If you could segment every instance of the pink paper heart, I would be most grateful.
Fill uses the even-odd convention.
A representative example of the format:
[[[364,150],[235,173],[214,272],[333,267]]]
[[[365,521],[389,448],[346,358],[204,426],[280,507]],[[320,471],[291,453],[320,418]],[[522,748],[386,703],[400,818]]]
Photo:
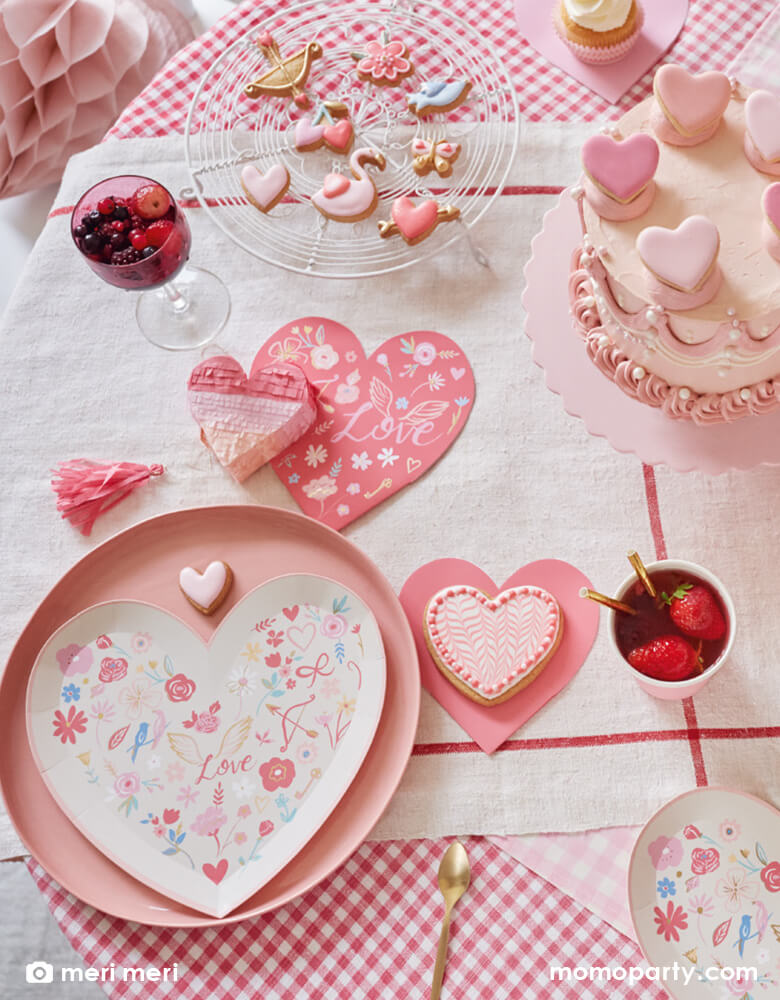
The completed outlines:
[[[745,103],[745,117],[747,130],[756,148],[763,158],[770,161],[780,160],[780,98],[769,91],[760,90],[752,92]]]
[[[289,446],[311,427],[317,411],[314,395],[302,370],[297,365],[275,362],[265,367],[255,364],[248,379],[240,364],[229,355],[206,359],[193,370],[188,381],[188,399],[192,415],[201,427],[202,437],[220,463],[240,482]]]
[[[323,137],[325,129],[324,125],[314,125],[310,116],[305,116],[296,122],[294,137],[295,145],[297,149],[302,150],[317,145]]]
[[[440,333],[419,331],[389,338],[367,359],[355,334],[332,320],[311,316],[285,325],[261,347],[254,364],[261,367],[282,357],[302,367],[317,394],[319,406],[314,426],[293,445],[271,461],[272,467],[304,513],[339,530],[423,474],[444,454],[463,428],[474,401],[474,380],[468,361],[458,345]],[[462,366],[466,373],[457,381],[450,376],[449,364]]]
[[[349,120],[344,119],[333,125],[325,126],[323,133],[323,137],[326,143],[333,149],[338,152],[344,152],[349,149],[353,138],[353,126]]]
[[[323,184],[323,193],[326,198],[332,198],[336,197],[345,191],[350,187],[351,181],[346,175],[339,173],[331,173],[325,176]]]
[[[645,187],[654,176],[659,161],[659,149],[655,139],[644,133],[636,133],[623,141],[618,141],[607,135],[592,136],[583,144],[582,157],[584,169],[594,182],[609,195],[622,202],[629,202]]]
[[[717,72],[706,72],[694,76],[681,66],[674,64],[665,64],[656,73],[654,80],[654,90],[665,111],[681,128],[684,134],[693,135],[704,130],[723,114],[730,100],[731,88],[727,75]]]
[[[763,209],[767,220],[780,236],[780,182],[769,185],[766,189],[763,196],[762,203]]]
[[[719,250],[719,234],[716,225],[702,215],[689,216],[674,230],[658,226],[649,227],[643,230],[637,238],[636,245],[643,262],[654,275],[667,284],[688,291],[695,291],[709,274]]]
[[[262,211],[269,211],[282,196],[289,186],[290,180],[289,172],[284,165],[278,163],[272,165],[263,175],[254,164],[245,165],[241,172],[241,181],[244,189]]]
[[[437,225],[438,205],[435,200],[428,200],[416,205],[409,197],[403,196],[394,201],[391,212],[392,218],[401,234],[406,239],[411,241],[420,239]]]
[[[224,858],[218,862],[216,866],[209,863],[203,863],[202,870],[206,877],[216,884],[220,884],[228,870],[228,860]]]
[[[468,733],[487,754],[494,751],[569,683],[585,661],[598,631],[599,613],[595,605],[578,597],[581,587],[591,587],[589,580],[574,566],[560,560],[543,560],[529,564],[516,572],[499,587],[482,569],[467,561],[458,559],[439,559],[422,566],[409,577],[400,592],[400,600],[414,633],[419,659],[423,686]],[[423,614],[431,596],[444,587],[462,584],[470,586],[492,596],[513,587],[538,586],[552,594],[558,601],[563,613],[563,633],[559,647],[549,662],[534,680],[507,701],[496,705],[484,706],[473,701],[451,684],[437,668],[426,643],[423,626]]]

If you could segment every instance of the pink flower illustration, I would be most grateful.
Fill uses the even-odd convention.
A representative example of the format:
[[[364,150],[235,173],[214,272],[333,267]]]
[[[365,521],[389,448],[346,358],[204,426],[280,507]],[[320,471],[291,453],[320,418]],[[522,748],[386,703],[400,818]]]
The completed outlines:
[[[732,913],[736,913],[750,901],[754,900],[758,895],[758,886],[749,880],[748,874],[745,870],[736,868],[728,871],[716,884],[715,893],[722,899],[727,910]]]
[[[99,680],[104,683],[114,682],[122,679],[126,676],[128,667],[128,661],[123,658],[110,658],[106,657],[101,662],[99,676]]]
[[[418,344],[413,354],[413,358],[416,363],[423,366],[428,366],[433,363],[437,356],[436,348],[430,342],[423,342]]]
[[[248,804],[244,803],[238,808],[237,815],[241,818],[247,818],[251,813],[251,808]]]
[[[710,873],[716,871],[720,865],[720,856],[718,851],[714,848],[696,848],[692,851],[691,858],[691,869],[694,874],[701,875]]]
[[[136,679],[120,691],[118,701],[124,708],[127,718],[138,719],[145,710],[152,710],[158,705],[160,698],[160,691],[151,689],[150,682],[145,679]]]
[[[301,743],[296,753],[299,763],[304,764],[313,762],[317,757],[317,746],[312,742]]]
[[[358,61],[358,71],[376,81],[394,82],[411,72],[411,62],[406,57],[406,46],[402,41],[394,39],[384,44],[377,40],[368,41],[365,46],[366,55]]]
[[[115,780],[114,787],[115,793],[123,799],[136,794],[140,788],[140,779],[137,773],[133,772],[128,772],[118,776]]]
[[[53,723],[54,729],[54,736],[59,738],[62,744],[68,742],[75,745],[77,734],[83,734],[87,727],[87,718],[83,711],[77,711],[74,705],[71,705],[66,716],[59,710],[55,710]]]
[[[288,788],[295,777],[295,766],[292,760],[274,757],[259,767],[259,775],[266,790],[272,792],[280,788]]]
[[[106,649],[110,648],[113,644],[111,639],[107,635],[103,634],[96,639],[96,644],[99,649]]]
[[[683,856],[683,850],[681,842],[676,838],[671,838],[660,836],[648,846],[648,851],[651,861],[658,872],[667,868],[679,865]]]
[[[762,869],[760,876],[766,888],[770,892],[775,893],[780,892],[780,863],[776,861],[771,862]]]
[[[180,812],[176,809],[165,809],[163,812],[163,820],[168,826],[175,824],[180,817]]]
[[[203,733],[210,733],[216,731],[219,727],[220,723],[219,716],[209,711],[203,711],[198,715],[194,725],[196,731]]]
[[[264,820],[259,824],[258,831],[260,838],[265,837],[269,835],[273,832],[274,828],[274,823],[269,820]]]
[[[234,842],[239,846],[246,842],[248,836],[244,832],[240,831],[234,835]]]
[[[93,663],[93,653],[88,647],[82,647],[77,644],[73,643],[57,651],[56,658],[63,675],[71,676],[77,673],[87,674]]]
[[[166,769],[166,779],[171,782],[181,781],[184,777],[186,772],[183,764],[178,760],[169,764]]]
[[[320,627],[322,634],[332,639],[337,639],[344,635],[347,629],[347,621],[341,614],[329,614],[324,617]]]
[[[669,900],[665,914],[658,906],[654,907],[654,921],[658,927],[657,934],[663,936],[666,942],[679,941],[679,931],[687,929],[688,925],[687,916],[683,908],[675,906],[673,902]]]
[[[696,826],[688,824],[685,828],[683,832],[685,837],[690,840],[697,839],[701,837],[701,833]]]
[[[338,404],[349,404],[358,400],[360,391],[358,386],[345,383],[340,383],[337,387],[335,395],[335,402]]]
[[[300,340],[296,337],[288,337],[282,342],[276,342],[269,347],[269,354],[272,359],[278,362],[299,362],[305,360],[305,355],[299,351],[300,345]]]
[[[325,475],[307,482],[303,487],[304,494],[311,499],[323,501],[330,496],[337,492],[337,484],[335,479],[327,475]]]
[[[331,345],[325,344],[312,349],[310,356],[310,362],[313,368],[320,370],[328,370],[334,367],[339,361],[339,355]]]
[[[152,637],[147,633],[136,633],[131,640],[131,646],[134,652],[141,654],[148,650],[152,642]]]
[[[267,638],[267,642],[271,647],[275,648],[282,644],[284,637],[284,630],[275,630],[271,629],[268,633]]]
[[[221,828],[227,821],[227,817],[220,807],[213,806],[209,806],[203,813],[199,814],[191,824],[191,830],[196,834],[202,836],[215,836]]]
[[[194,693],[196,688],[195,682],[188,678],[183,673],[179,673],[166,680],[165,687],[166,694],[169,700],[176,703],[186,701],[190,699]]]
[[[739,838],[741,830],[738,824],[731,820],[725,820],[720,826],[720,834],[722,839],[727,842],[733,842]]]

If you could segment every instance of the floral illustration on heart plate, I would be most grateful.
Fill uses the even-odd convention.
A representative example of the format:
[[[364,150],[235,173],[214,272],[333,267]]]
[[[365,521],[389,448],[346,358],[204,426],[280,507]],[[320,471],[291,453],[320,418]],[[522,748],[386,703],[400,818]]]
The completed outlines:
[[[270,464],[305,513],[339,529],[416,479],[446,452],[463,428],[474,403],[474,382],[470,364],[457,344],[441,334],[430,331],[409,333],[390,338],[368,359],[359,340],[350,330],[330,320],[314,317],[289,323],[268,340],[254,360],[253,369],[277,362],[296,364],[303,369],[317,396],[318,414],[313,427]]]
[[[84,782],[97,788],[112,811],[144,834],[144,840],[174,862],[201,872],[217,886],[229,872],[261,860],[264,845],[292,821],[334,757],[352,725],[363,681],[362,666],[366,652],[360,614],[353,614],[352,597],[332,583],[333,598],[327,606],[292,602],[253,622],[231,665],[227,663],[217,694],[201,695],[202,679],[152,634],[132,632],[124,626],[81,645],[71,644],[53,652],[62,682],[59,706],[50,713],[47,739],[66,748],[81,764]]]
[[[689,824],[675,836],[660,835],[647,846],[648,855],[657,875],[653,920],[656,932],[665,942],[679,945],[682,955],[700,972],[713,965],[731,968],[745,966],[758,969],[758,978],[740,973],[729,983],[719,983],[726,991],[723,996],[752,1000],[780,982],[780,853],[772,859],[760,843],[743,844],[741,827],[737,820],[727,816],[708,833],[704,825]]]

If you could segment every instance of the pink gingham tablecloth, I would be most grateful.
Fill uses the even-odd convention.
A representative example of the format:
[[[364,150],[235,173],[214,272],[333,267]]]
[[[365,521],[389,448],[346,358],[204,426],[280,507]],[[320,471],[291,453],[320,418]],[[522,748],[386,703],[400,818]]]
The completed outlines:
[[[306,895],[263,918],[219,929],[159,931],[102,915],[63,891],[33,860],[28,866],[59,924],[87,966],[179,965],[178,984],[104,983],[108,996],[201,1000],[222,995],[312,998],[423,996],[429,987],[441,912],[434,875],[446,841],[391,841],[363,845],[341,869]],[[663,1000],[667,993],[653,984],[550,984],[549,966],[634,966],[642,959],[635,944],[614,928],[629,930],[623,889],[624,859],[634,832],[623,829],[589,835],[513,838],[506,850],[542,871],[586,907],[483,838],[470,838],[467,843],[473,870],[472,888],[456,910],[445,988],[451,996],[522,996],[568,1000]],[[650,72],[613,107],[541,58],[515,30],[508,2],[475,5],[465,0],[452,0],[448,9],[478,27],[491,40],[516,83],[521,114],[530,120],[590,120],[616,116],[651,92]],[[275,4],[246,3],[172,59],[151,84],[125,111],[106,138],[156,137],[183,131],[191,98],[206,68],[226,47],[274,16]],[[694,71],[725,68],[776,5],[772,0],[691,0],[689,19],[668,57]],[[708,783],[693,704],[685,713],[697,784]],[[648,509],[659,557],[664,550],[652,469],[645,469]],[[584,845],[590,853],[583,864]]]

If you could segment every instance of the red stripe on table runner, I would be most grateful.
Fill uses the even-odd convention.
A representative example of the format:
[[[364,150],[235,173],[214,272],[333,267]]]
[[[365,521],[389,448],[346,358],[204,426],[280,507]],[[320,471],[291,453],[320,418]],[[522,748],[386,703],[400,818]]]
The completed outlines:
[[[585,748],[655,742],[690,741],[692,736],[698,739],[719,740],[770,739],[780,737],[780,726],[766,727],[747,727],[731,729],[681,729],[580,736],[508,740],[497,749],[496,753],[511,751]],[[415,744],[411,756],[424,756],[467,753],[484,753],[477,743],[469,741],[460,742]]]
[[[500,196],[553,195],[561,194],[565,187],[554,185],[517,185],[503,187]],[[250,204],[247,200],[239,197],[233,198],[229,197],[220,199],[209,198],[205,199],[207,207],[229,204]],[[72,213],[74,205],[67,205],[52,209],[46,219],[50,219]],[[181,199],[177,202],[183,207],[188,209],[201,207],[201,203],[194,199]],[[431,189],[431,193],[435,195],[447,194],[447,189],[441,189]],[[489,196],[495,193],[496,188],[489,188],[484,191],[483,195]],[[465,196],[472,196],[477,192],[477,188],[466,190]],[[291,203],[296,200],[292,198],[286,198],[282,200]]]
[[[652,466],[643,463],[643,472],[646,498],[650,523],[657,559],[668,559],[666,544],[662,526],[655,473]],[[683,699],[683,708],[697,787],[707,786],[708,782],[694,701],[690,698]]]

